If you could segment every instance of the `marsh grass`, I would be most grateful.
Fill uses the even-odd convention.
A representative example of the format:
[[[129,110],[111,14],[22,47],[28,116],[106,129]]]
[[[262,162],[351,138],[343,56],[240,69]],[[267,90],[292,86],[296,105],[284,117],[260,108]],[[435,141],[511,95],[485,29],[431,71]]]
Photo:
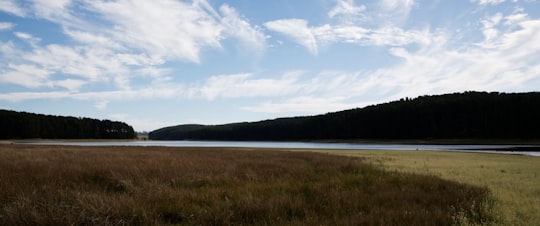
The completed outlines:
[[[490,224],[497,225],[540,225],[540,157],[501,154],[469,153],[434,151],[331,151],[335,154],[365,158],[370,162],[390,170],[427,175],[432,175],[446,179],[488,188],[492,193],[495,200],[493,214],[498,219]]]
[[[368,163],[364,159],[316,153],[254,150],[223,148],[112,147],[85,147],[18,145],[0,145],[0,225],[275,225],[447,225],[469,223],[475,224],[488,223],[494,219],[489,209],[489,191],[485,188],[448,181],[432,175],[419,175],[384,170]]]

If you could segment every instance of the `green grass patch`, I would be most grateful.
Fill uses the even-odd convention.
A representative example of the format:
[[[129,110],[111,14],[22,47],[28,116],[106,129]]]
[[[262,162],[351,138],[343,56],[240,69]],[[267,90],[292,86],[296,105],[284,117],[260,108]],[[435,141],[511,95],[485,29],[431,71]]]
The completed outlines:
[[[490,224],[494,219],[490,206],[490,193],[487,188],[454,182],[431,175],[421,175],[382,169],[365,159],[317,153],[219,148],[114,147],[84,147],[21,145],[0,145],[0,225],[222,225],[429,225]]]
[[[500,154],[472,153],[429,151],[349,151],[337,150],[330,153],[365,158],[374,164],[379,165],[389,170],[426,175],[431,175],[446,179],[488,188],[492,193],[495,200],[495,213],[497,221],[490,223],[496,225],[540,225],[540,157]]]

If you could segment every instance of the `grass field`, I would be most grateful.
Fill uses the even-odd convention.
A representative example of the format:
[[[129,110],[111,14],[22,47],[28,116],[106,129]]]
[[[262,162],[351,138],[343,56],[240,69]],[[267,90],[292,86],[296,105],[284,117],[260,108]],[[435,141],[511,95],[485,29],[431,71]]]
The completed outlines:
[[[494,219],[489,190],[480,186],[473,186],[442,179],[432,175],[418,175],[382,169],[368,162],[382,157],[375,155],[373,160],[318,153],[222,148],[113,147],[87,147],[20,145],[0,144],[0,225],[452,225],[457,223],[492,224]]]
[[[332,153],[350,156],[363,157],[376,164],[388,169],[436,176],[446,179],[479,186],[486,186],[492,193],[496,199],[496,213],[499,217],[497,224],[502,225],[540,225],[540,157],[512,155],[476,153],[443,152],[435,151],[344,151],[340,150]]]

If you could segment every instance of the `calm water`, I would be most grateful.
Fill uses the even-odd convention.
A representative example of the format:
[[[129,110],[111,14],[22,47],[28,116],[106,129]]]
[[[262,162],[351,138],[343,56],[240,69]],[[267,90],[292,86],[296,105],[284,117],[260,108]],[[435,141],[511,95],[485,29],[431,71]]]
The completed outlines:
[[[68,145],[91,146],[155,146],[178,147],[233,147],[256,148],[277,148],[300,149],[330,149],[364,150],[422,150],[445,151],[490,152],[509,154],[517,154],[533,156],[540,156],[540,146],[522,145],[459,145],[455,144],[449,145],[427,144],[388,144],[366,143],[332,143],[310,142],[249,142],[227,141],[129,141],[121,142],[116,141],[112,142],[40,142],[35,144]],[[512,148],[533,148],[535,151],[504,151]]]

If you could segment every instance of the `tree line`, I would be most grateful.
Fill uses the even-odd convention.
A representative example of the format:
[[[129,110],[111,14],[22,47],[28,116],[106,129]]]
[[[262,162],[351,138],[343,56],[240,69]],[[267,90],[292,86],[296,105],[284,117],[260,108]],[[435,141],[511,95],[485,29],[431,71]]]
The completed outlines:
[[[0,110],[0,139],[24,139],[31,138],[54,139],[133,139],[136,135],[134,129],[129,125],[123,122],[104,120],[100,120],[88,118],[82,118],[59,116],[55,116],[31,113],[5,110]]]
[[[448,94],[407,98],[396,101],[321,115],[305,117],[282,118],[255,122],[236,123],[212,126],[198,125],[181,125],[164,128],[153,131],[149,134],[149,139],[162,140],[252,140],[271,141],[351,139],[540,139],[540,92],[523,93],[471,92]]]

